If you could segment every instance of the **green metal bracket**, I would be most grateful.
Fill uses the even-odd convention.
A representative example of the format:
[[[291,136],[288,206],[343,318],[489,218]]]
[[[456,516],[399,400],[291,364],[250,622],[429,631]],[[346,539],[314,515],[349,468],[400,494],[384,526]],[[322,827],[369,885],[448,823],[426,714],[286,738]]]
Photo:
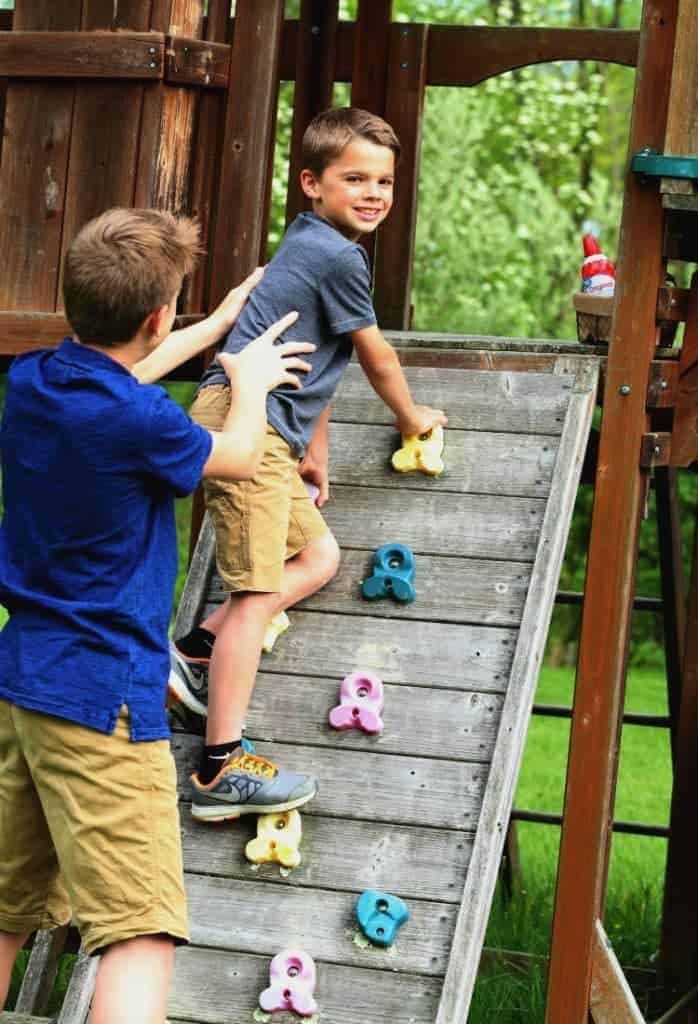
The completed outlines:
[[[650,148],[644,148],[634,155],[631,164],[632,171],[640,176],[648,178],[662,177],[694,180],[698,180],[698,157],[682,157],[666,156]]]

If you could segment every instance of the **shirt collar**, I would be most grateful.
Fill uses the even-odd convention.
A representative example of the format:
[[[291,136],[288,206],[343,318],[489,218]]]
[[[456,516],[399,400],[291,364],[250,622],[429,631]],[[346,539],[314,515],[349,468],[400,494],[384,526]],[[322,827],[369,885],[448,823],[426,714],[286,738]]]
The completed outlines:
[[[84,345],[67,336],[56,351],[56,358],[63,363],[85,369],[96,369],[124,374],[132,376],[129,370],[104,352]]]

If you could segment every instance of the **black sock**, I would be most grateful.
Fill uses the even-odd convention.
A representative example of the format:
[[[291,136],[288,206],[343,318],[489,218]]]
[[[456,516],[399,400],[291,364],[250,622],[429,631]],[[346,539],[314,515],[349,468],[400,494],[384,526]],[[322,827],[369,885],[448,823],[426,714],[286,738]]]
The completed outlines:
[[[237,739],[226,743],[215,745],[205,746],[202,753],[198,773],[198,778],[202,785],[206,785],[211,782],[215,778],[229,754],[241,747],[241,740]]]
[[[197,627],[181,638],[175,641],[176,647],[183,654],[191,658],[210,658],[215,640],[215,634],[201,627]]]

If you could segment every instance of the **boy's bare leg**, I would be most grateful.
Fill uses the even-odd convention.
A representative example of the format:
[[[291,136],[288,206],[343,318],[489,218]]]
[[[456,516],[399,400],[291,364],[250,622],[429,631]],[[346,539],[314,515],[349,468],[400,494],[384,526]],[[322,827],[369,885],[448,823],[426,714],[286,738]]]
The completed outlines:
[[[330,533],[310,544],[285,564],[281,591],[274,593],[244,593],[230,600],[205,621],[201,625],[217,635],[210,662],[208,710],[206,745],[223,744],[241,735],[259,664],[264,633],[270,618],[321,588],[335,575],[339,562],[339,548]]]
[[[115,943],[102,954],[97,975],[89,1024],[123,1024],[127,1021],[131,1024],[165,1024],[169,983],[174,961],[174,943],[170,937],[152,935],[139,937]]]
[[[27,939],[29,933],[19,934],[0,932],[0,1011],[4,1007],[11,978],[12,969],[17,956]]]

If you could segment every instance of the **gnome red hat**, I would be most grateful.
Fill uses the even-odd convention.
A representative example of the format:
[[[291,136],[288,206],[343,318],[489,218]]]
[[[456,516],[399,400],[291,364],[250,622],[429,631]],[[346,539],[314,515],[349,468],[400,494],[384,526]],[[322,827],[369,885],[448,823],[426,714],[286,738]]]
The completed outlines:
[[[615,266],[602,251],[598,241],[599,225],[594,222],[587,221],[583,225],[582,229],[584,233],[582,239],[584,258],[582,266],[582,292],[602,296],[610,296],[614,294],[615,280]]]

